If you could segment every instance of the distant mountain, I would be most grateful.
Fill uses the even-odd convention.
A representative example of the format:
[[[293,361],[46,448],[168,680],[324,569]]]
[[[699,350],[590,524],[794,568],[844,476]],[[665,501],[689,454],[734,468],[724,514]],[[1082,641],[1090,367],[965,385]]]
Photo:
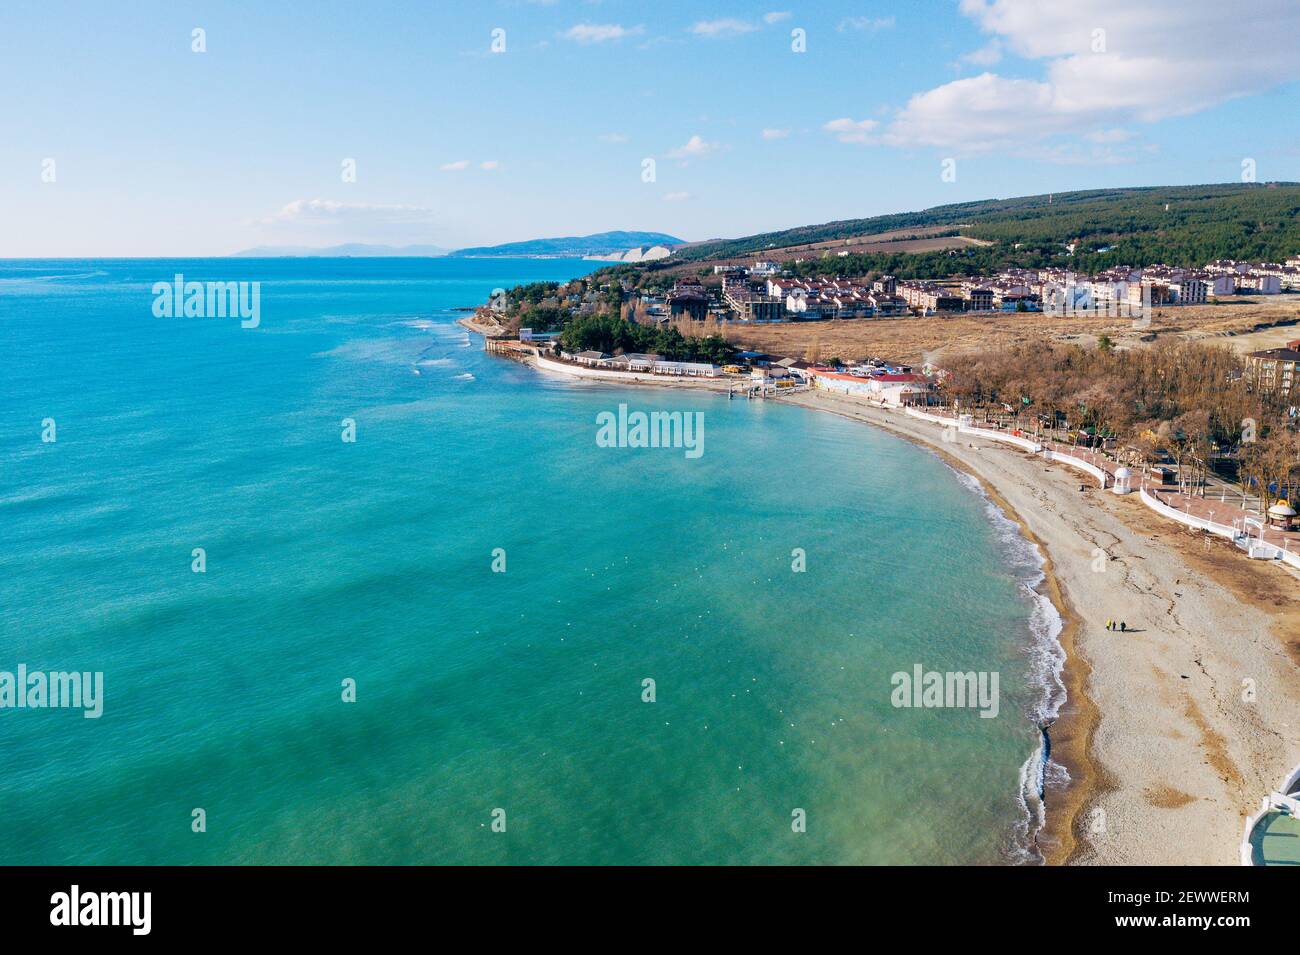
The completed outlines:
[[[328,247],[318,248],[298,246],[268,246],[251,248],[234,253],[231,257],[259,258],[292,257],[439,257],[448,255],[451,250],[431,245],[390,246],[359,243],[348,243]]]
[[[635,247],[663,245],[670,246],[682,244],[683,240],[663,233],[635,231],[611,231],[584,236],[545,238],[485,247],[464,248],[450,254],[455,257],[579,257],[623,253]]]

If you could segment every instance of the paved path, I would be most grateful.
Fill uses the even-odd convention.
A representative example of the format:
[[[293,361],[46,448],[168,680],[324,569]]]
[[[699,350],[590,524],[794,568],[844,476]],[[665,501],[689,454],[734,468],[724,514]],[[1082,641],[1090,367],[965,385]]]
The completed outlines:
[[[1212,490],[1207,488],[1205,497],[1182,493],[1175,487],[1166,487],[1149,482],[1147,472],[1141,471],[1132,485],[1135,492],[1144,488],[1168,506],[1198,518],[1248,531],[1250,536],[1294,553],[1300,553],[1300,530],[1282,531],[1275,527],[1261,528],[1255,524],[1243,525],[1243,518],[1261,521],[1259,511],[1242,509],[1240,493],[1234,495],[1237,500],[1228,500],[1226,491],[1221,488],[1219,496],[1215,496]],[[1010,429],[998,429],[993,425],[973,422],[974,426],[994,430],[1004,430],[1009,435],[1029,438],[1039,443],[1046,449],[1078,458],[1099,468],[1107,474],[1107,486],[1114,486],[1114,471],[1119,467],[1117,462],[1094,449],[1082,448],[1036,437],[1028,432],[1020,432]],[[926,413],[956,420],[956,416],[944,410],[925,408]]]

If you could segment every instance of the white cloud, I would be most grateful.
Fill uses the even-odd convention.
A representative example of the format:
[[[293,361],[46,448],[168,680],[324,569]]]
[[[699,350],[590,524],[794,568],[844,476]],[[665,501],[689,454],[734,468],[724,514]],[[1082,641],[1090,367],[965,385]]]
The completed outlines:
[[[839,32],[856,31],[874,33],[894,27],[896,23],[895,17],[875,18],[864,16],[855,16],[843,18],[835,28]]]
[[[288,240],[310,244],[322,241],[427,242],[440,224],[431,209],[411,205],[351,202],[315,198],[290,201],[272,215],[247,221],[245,225],[266,229],[278,241]]]
[[[259,224],[268,225],[293,223],[302,224],[330,224],[348,221],[366,220],[372,222],[396,223],[427,222],[432,221],[433,211],[426,208],[407,205],[346,202],[316,198],[312,199],[300,199],[289,202],[273,215],[257,220]]]
[[[722,18],[708,21],[698,21],[689,28],[690,32],[700,36],[715,37],[748,33],[757,31],[759,27],[754,23],[734,18]]]
[[[771,25],[789,19],[792,14],[787,11],[775,11],[764,14],[763,19],[766,24]]]
[[[700,135],[692,135],[688,141],[681,146],[669,151],[666,155],[671,159],[678,159],[701,158],[715,152],[720,148],[718,144],[704,140]]]
[[[1039,137],[1068,130],[1072,123],[1070,116],[1052,111],[1052,90],[1049,84],[1032,80],[1008,79],[986,72],[975,77],[955,81],[913,96],[885,134],[884,140],[894,145],[961,146],[972,149],[1011,144],[1023,136]],[[1033,119],[1032,125],[1025,122],[1028,117]]]
[[[871,141],[871,133],[879,127],[879,122],[871,119],[855,120],[848,118],[840,118],[825,123],[823,127],[826,131],[834,133],[841,142],[850,143],[862,143]]]
[[[500,168],[500,162],[496,160],[487,160],[480,163],[480,168],[484,170],[495,170]]]
[[[958,57],[961,62],[986,67],[994,65],[1001,61],[1003,54],[1002,41],[996,37],[983,46],[976,50]]]
[[[1093,142],[1101,144],[1120,143],[1132,139],[1134,135],[1131,131],[1120,128],[1098,130],[1087,134],[1087,139]]]
[[[690,192],[680,191],[667,193],[663,197],[665,201],[674,202],[686,201],[692,198]]]
[[[561,35],[566,38],[582,44],[589,44],[600,43],[612,40],[618,40],[628,37],[641,35],[645,29],[641,26],[627,27],[617,24],[600,24],[582,23],[573,26]]]
[[[469,160],[459,160],[442,164],[439,168],[442,171],[461,171],[467,169],[470,164]]]
[[[764,128],[761,134],[763,139],[768,140],[774,140],[787,138],[790,134],[790,129],[768,128]]]
[[[932,146],[972,151],[1004,148],[1066,134],[1079,137],[1134,121],[1150,123],[1169,117],[1193,114],[1231,99],[1263,92],[1300,78],[1300,61],[1291,42],[1270,42],[1267,38],[1300,35],[1300,5],[1291,0],[1257,0],[1232,6],[1219,0],[1181,0],[1175,9],[1156,0],[1093,0],[1089,4],[1041,3],[1034,0],[961,0],[960,9],[1005,49],[1042,65],[1041,78],[1013,79],[991,73],[946,84],[913,96],[892,122],[883,140],[901,146]]]
[[[623,144],[628,142],[629,138],[625,134],[614,132],[603,134],[598,137],[601,141],[611,144]]]

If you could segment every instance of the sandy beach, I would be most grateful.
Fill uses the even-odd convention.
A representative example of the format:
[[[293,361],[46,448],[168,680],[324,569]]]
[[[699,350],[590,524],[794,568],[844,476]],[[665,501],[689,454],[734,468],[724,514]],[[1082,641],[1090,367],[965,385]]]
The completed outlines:
[[[952,464],[979,478],[992,498],[1038,543],[1048,562],[1045,590],[1063,615],[1068,702],[1051,730],[1052,756],[1070,772],[1070,784],[1046,792],[1047,824],[1039,845],[1050,864],[1236,864],[1245,816],[1300,758],[1300,589],[1295,575],[1280,567],[1249,561],[1229,544],[1160,519],[1136,499],[1103,492],[1075,471],[1006,446],[962,435],[958,442],[943,442],[938,426],[849,398],[813,391],[784,396],[781,400],[882,426],[932,448]],[[1104,629],[1107,619],[1124,620],[1134,632],[1122,634]]]
[[[504,333],[505,329],[483,309],[477,309],[473,313],[456,318],[456,323],[469,330],[484,336],[496,336]]]

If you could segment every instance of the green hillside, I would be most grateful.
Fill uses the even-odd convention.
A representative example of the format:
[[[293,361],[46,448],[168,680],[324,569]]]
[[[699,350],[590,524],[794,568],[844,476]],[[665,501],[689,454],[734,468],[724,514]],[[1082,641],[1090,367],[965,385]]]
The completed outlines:
[[[1065,263],[1063,243],[1078,240],[1080,245],[1067,264],[1083,272],[1118,264],[1144,265],[1158,262],[1195,267],[1216,258],[1278,261],[1300,253],[1300,183],[1260,184],[1256,183],[1094,190],[954,204],[919,211],[813,225],[741,238],[703,243],[678,251],[672,262],[755,255],[771,248],[850,237],[912,227],[953,225],[953,233],[996,242],[996,246],[957,253],[865,254],[836,259],[838,271],[886,269],[897,263],[899,273],[923,274],[946,260],[952,271],[965,272],[1000,265],[1040,266]]]
[[[670,245],[681,244],[683,240],[664,233],[640,231],[611,231],[591,235],[545,238],[509,243],[494,246],[465,248],[450,253],[450,257],[495,257],[568,256],[599,255],[626,251],[637,246]]]

